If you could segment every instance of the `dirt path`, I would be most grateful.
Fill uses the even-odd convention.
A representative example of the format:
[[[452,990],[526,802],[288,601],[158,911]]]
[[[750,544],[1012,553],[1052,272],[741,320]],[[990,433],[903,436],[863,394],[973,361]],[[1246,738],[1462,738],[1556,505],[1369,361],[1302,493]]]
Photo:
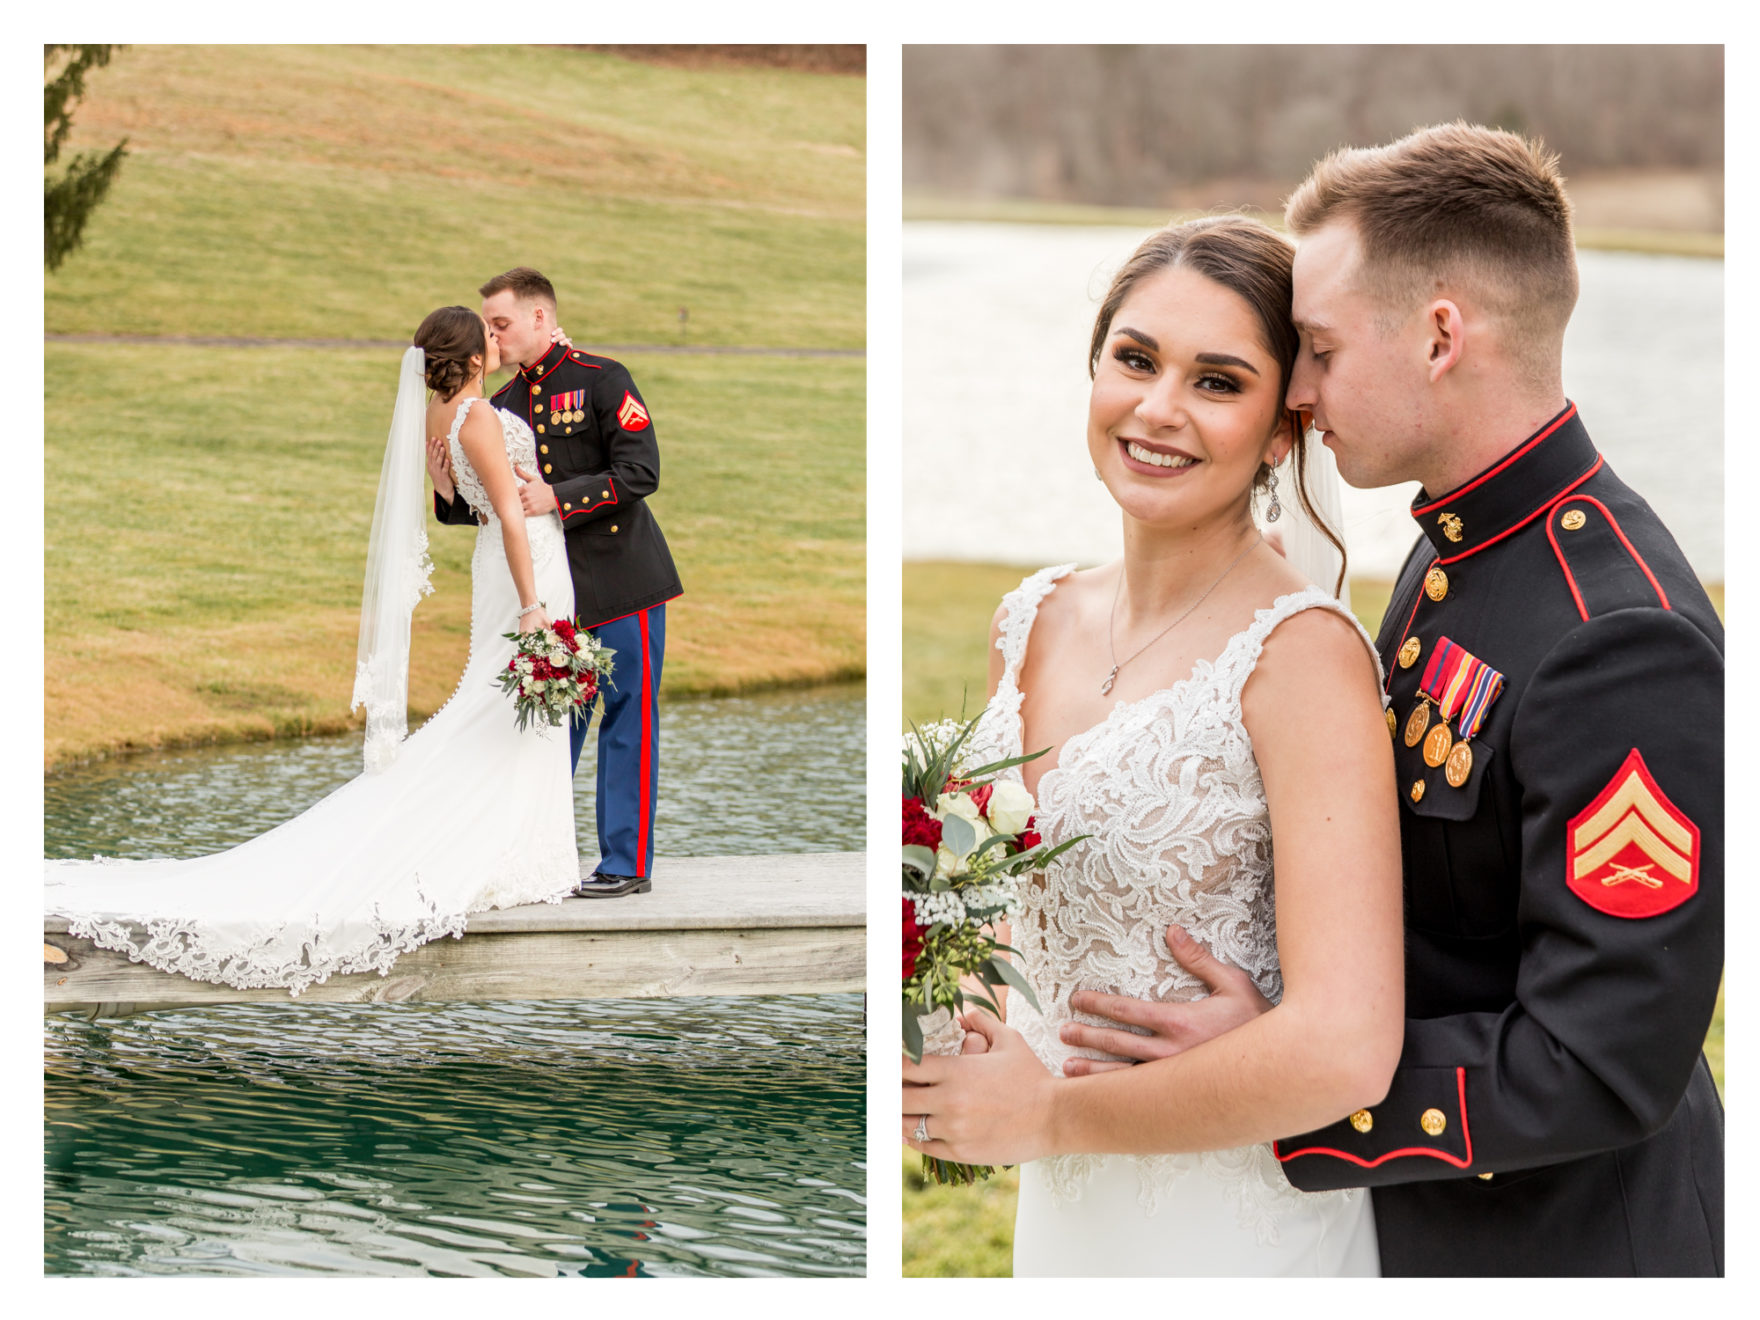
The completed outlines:
[[[235,348],[388,349],[408,347],[402,341],[331,338],[265,338],[255,337],[75,333],[45,333],[44,342],[104,344],[143,344]],[[576,348],[599,355],[638,354],[771,356],[829,358],[864,358],[864,349],[814,349],[771,347],[692,345],[599,345],[575,344]]]

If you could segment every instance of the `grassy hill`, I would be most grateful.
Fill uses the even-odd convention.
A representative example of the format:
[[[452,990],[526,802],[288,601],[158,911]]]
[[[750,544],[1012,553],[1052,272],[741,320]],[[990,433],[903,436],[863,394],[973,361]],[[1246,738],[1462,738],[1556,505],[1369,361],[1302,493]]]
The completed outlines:
[[[768,68],[653,66],[597,51],[488,48],[130,47],[93,78],[77,119],[76,147],[130,138],[130,157],[80,252],[45,282],[46,332],[403,340],[434,305],[476,302],[475,285],[515,263],[539,266],[558,284],[561,319],[580,345],[675,344],[684,305],[692,345],[860,350],[864,332],[864,99],[861,78]],[[367,534],[398,364],[388,349],[48,343],[45,347],[45,764],[135,747],[344,728]],[[669,617],[668,696],[855,677],[864,665],[864,365],[859,357],[708,356],[623,353],[651,408],[663,453],[663,486],[653,501],[687,588]],[[432,527],[436,593],[416,611],[410,705],[424,715],[450,695],[467,650],[469,530]],[[67,663],[96,653],[112,664]]]

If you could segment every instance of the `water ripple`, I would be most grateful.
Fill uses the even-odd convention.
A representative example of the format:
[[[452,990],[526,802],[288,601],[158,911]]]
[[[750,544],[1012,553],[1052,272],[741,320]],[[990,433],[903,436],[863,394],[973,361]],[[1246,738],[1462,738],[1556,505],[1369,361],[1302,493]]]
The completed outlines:
[[[52,1273],[559,1275],[861,1274],[865,1256],[862,1022],[859,996],[490,1005],[237,1006],[92,1023],[53,1018],[46,1025],[46,1268]]]
[[[90,1023],[45,1019],[45,1269],[52,1274],[575,1276],[682,1275],[861,1275],[865,1260],[862,999],[849,996],[380,1006],[242,1005]],[[864,812],[862,695],[859,687],[667,706],[657,850],[675,855],[860,849]],[[45,856],[192,856],[233,846],[302,810],[360,771],[358,736],[178,752],[125,759],[57,776],[45,782]],[[580,839],[592,855],[592,740],[577,780]]]

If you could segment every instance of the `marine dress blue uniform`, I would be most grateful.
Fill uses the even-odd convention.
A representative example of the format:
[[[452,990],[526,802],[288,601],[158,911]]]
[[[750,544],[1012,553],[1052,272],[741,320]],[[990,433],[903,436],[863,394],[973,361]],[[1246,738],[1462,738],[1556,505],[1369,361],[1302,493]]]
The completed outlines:
[[[1386,1275],[1711,1275],[1723,1273],[1723,1110],[1702,1051],[1724,964],[1723,628],[1695,573],[1651,508],[1611,472],[1571,405],[1502,460],[1452,493],[1418,496],[1412,510],[1422,535],[1399,577],[1377,644],[1386,670],[1401,816],[1406,922],[1406,1020],[1403,1052],[1386,1099],[1327,1128],[1274,1143],[1289,1182],[1304,1190],[1370,1186]]]
[[[665,604],[683,592],[667,543],[645,499],[659,487],[659,453],[652,419],[626,368],[615,360],[555,345],[541,359],[522,369],[491,399],[495,406],[527,421],[535,434],[542,477],[553,492],[564,529],[578,622],[615,650],[613,675],[604,689],[596,772],[599,872],[612,876],[649,877],[652,871],[659,743],[658,697],[665,649]],[[445,501],[436,494],[436,517],[444,524],[474,524],[474,515],[463,500]],[[577,767],[588,723],[582,717],[571,725],[571,753]]]

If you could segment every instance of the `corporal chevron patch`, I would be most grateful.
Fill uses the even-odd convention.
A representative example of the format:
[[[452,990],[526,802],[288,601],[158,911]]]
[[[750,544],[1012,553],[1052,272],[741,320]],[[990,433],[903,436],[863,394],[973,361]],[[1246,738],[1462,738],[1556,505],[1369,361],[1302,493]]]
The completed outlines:
[[[1601,794],[1568,824],[1568,884],[1572,891],[1595,909],[1621,918],[1648,918],[1678,907],[1697,892],[1700,851],[1700,830],[1661,790],[1635,747]]]
[[[634,397],[632,393],[626,391],[617,414],[620,425],[624,430],[639,431],[649,424],[649,416],[641,402]]]

